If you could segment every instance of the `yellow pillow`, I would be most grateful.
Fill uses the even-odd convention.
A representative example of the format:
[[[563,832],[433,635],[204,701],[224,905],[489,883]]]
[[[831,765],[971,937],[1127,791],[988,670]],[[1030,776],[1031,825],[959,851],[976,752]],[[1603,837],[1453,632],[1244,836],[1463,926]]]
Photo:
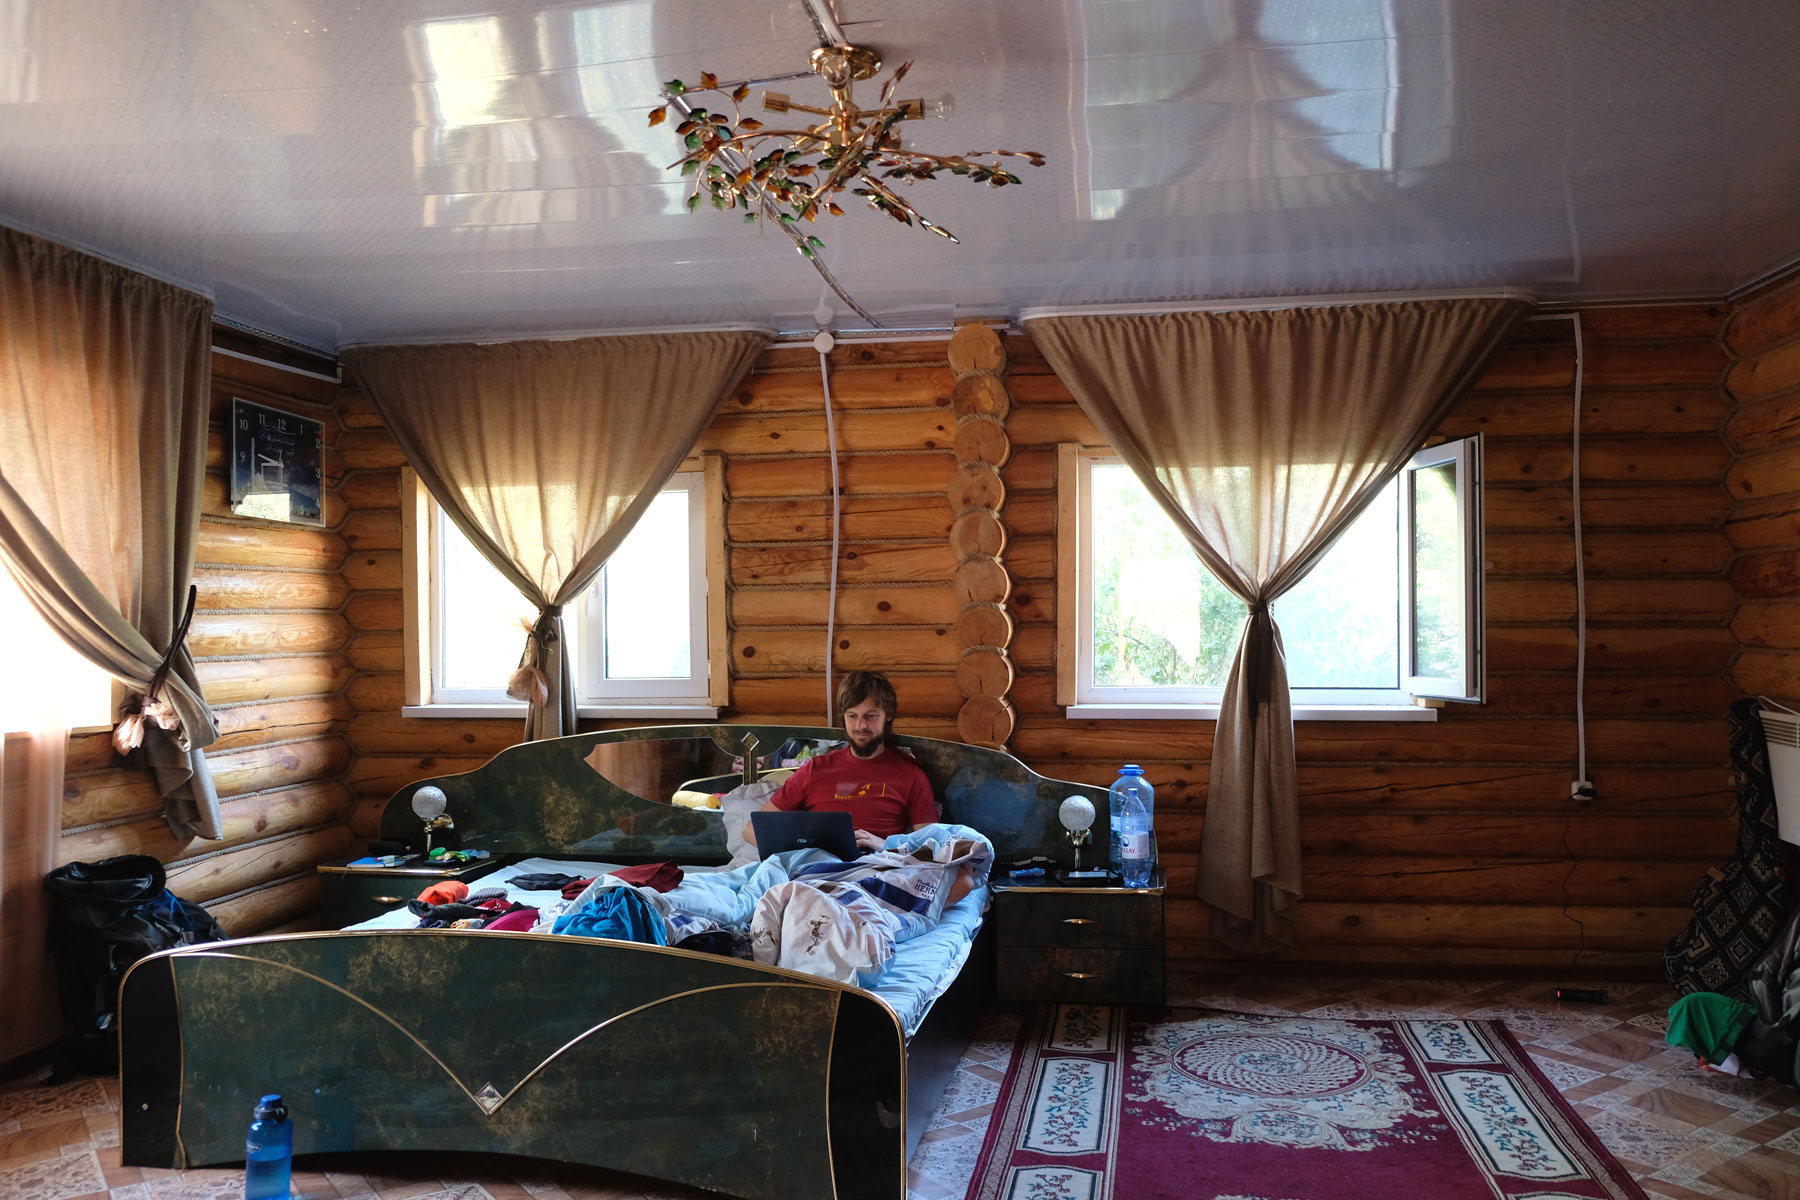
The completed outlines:
[[[709,809],[716,810],[720,808],[720,793],[704,793],[695,791],[679,790],[671,796],[670,803],[675,806],[693,809]]]

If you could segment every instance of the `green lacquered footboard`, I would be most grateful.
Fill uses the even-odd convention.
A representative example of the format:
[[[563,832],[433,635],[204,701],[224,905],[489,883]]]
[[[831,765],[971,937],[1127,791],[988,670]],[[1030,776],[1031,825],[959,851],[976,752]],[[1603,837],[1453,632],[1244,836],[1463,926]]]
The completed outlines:
[[[282,1092],[295,1122],[295,1154],[376,1149],[488,1151],[612,1168],[749,1197],[904,1197],[906,1052],[898,1022],[883,1004],[854,989],[736,960],[625,943],[533,935],[431,930],[305,934],[240,940],[158,954],[132,968],[120,997],[124,1163],[171,1168],[242,1160],[245,1124],[257,1095]]]

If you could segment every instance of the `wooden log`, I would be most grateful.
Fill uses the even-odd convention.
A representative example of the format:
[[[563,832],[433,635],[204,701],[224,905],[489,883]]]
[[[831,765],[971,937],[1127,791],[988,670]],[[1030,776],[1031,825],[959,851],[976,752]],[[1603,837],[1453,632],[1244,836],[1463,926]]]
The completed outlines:
[[[1622,579],[1598,577],[1587,580],[1587,593],[1590,619],[1598,621],[1643,621],[1723,623],[1729,620],[1737,602],[1730,583],[1722,579]]]
[[[58,862],[91,861],[123,854],[148,854],[168,864],[181,858],[301,830],[340,825],[345,821],[355,800],[350,788],[340,782],[312,784],[221,801],[221,840],[181,839],[173,835],[161,814],[120,825],[111,825],[63,836],[58,847]]]
[[[877,492],[943,495],[957,466],[951,453],[924,450],[916,454],[901,454],[870,457],[847,455],[840,460],[839,485],[845,494]],[[825,457],[799,459],[735,460],[727,462],[726,479],[728,493],[735,499],[797,496],[809,498],[829,494],[829,465]]]
[[[403,717],[395,713],[364,713],[352,718],[348,731],[350,743],[360,755],[418,755],[442,751],[460,756],[481,754],[490,756],[522,741],[523,719],[429,719]]]
[[[197,564],[236,565],[334,570],[343,563],[348,551],[343,538],[331,531],[264,524],[235,523],[229,524],[214,520],[202,520],[198,527],[195,552]]]
[[[204,661],[196,664],[196,674],[207,703],[226,704],[315,695],[339,691],[349,682],[352,669],[351,660],[342,655],[332,654],[244,660]]]
[[[801,713],[812,711],[822,715],[827,691],[821,674],[739,678],[732,683],[732,702],[735,707],[753,711]],[[953,674],[939,675],[905,675],[891,677],[901,714],[917,717],[955,717],[965,700]]]
[[[955,677],[964,696],[970,698],[978,696],[1004,697],[1012,686],[1014,679],[1014,667],[1010,656],[1004,649],[972,648],[964,651],[956,666]]]
[[[349,686],[346,693],[348,702],[355,712],[399,712],[406,702],[404,673],[396,672],[360,674]]]
[[[840,501],[839,536],[848,539],[942,537],[949,532],[956,515],[941,496],[929,498],[911,496],[877,497],[846,496]],[[767,501],[735,500],[727,506],[726,527],[730,542],[772,541],[827,541],[831,535],[831,501],[826,497]]]
[[[1576,597],[1573,583],[1559,580],[1511,580],[1495,578],[1487,581],[1485,596],[1489,620],[1522,622],[1537,621],[1564,621],[1573,617],[1576,609]]]
[[[849,543],[839,547],[838,572],[840,583],[883,583],[946,580],[955,572],[954,557],[946,544],[890,546]],[[829,578],[831,549],[828,545],[733,548],[729,553],[731,583],[735,586],[762,584],[825,584]]]
[[[1800,339],[1778,343],[1741,360],[1731,369],[1726,379],[1726,388],[1740,404],[1749,404],[1800,387]]]
[[[1529,389],[1568,388],[1573,386],[1574,364],[1572,346],[1522,344],[1516,339],[1496,355],[1474,385],[1476,390],[1516,391]]]
[[[1507,627],[1490,625],[1486,631],[1486,647],[1489,671],[1574,671],[1576,659],[1575,639],[1573,629],[1533,627]]]
[[[164,803],[154,781],[145,770],[134,764],[65,777],[62,796],[61,829],[66,829],[160,812]]]
[[[1574,564],[1574,538],[1572,532],[1525,532],[1500,528],[1489,533],[1484,542],[1484,557],[1490,565],[1490,578],[1508,575],[1560,575],[1572,572]],[[1497,616],[1490,617],[1495,620],[1504,619]]]
[[[335,611],[342,606],[349,591],[349,585],[342,574],[307,571],[255,571],[239,569],[199,567],[194,571],[194,581],[198,588],[197,611],[224,609],[281,610],[319,609]]]
[[[335,410],[340,427],[344,429],[364,429],[385,428],[385,422],[371,399],[358,388],[345,388],[339,393]]]
[[[1632,485],[1583,485],[1583,529],[1707,529],[1721,527],[1731,510],[1731,497],[1718,485],[1663,485],[1651,488]],[[1491,486],[1484,489],[1484,514],[1487,530],[1562,528],[1570,526],[1572,510],[1568,486]]]
[[[167,873],[168,888],[186,900],[202,903],[259,884],[311,870],[322,862],[349,855],[354,840],[350,828],[341,827],[304,833],[172,866]]]
[[[348,430],[340,435],[334,447],[348,470],[381,469],[393,469],[407,465],[404,453],[385,428]]]
[[[67,740],[64,768],[66,774],[75,774],[116,765],[110,731],[89,733],[71,733]],[[24,767],[22,758],[17,765],[9,758],[6,764],[6,775],[11,776],[15,770],[22,771]],[[25,743],[21,740],[18,744],[22,755]],[[14,744],[0,738],[9,747]]]
[[[317,911],[319,884],[317,875],[307,875],[272,888],[250,893],[233,899],[216,901],[205,906],[230,937],[251,936],[268,928],[303,917]]]
[[[995,421],[977,418],[972,418],[959,424],[954,433],[953,451],[959,464],[980,463],[996,468],[1004,466],[1010,456],[1011,444],[1006,427]]]
[[[1743,646],[1784,649],[1800,649],[1800,606],[1785,600],[1759,600],[1742,603],[1731,622],[1732,631]]]
[[[342,737],[332,735],[309,741],[259,747],[209,756],[209,764],[219,796],[224,797],[325,780],[341,774],[350,764],[350,747]]]
[[[1031,536],[1047,536],[1055,533],[1055,508],[1054,497],[1050,495],[1022,495],[1015,491],[1009,491],[1008,501],[1000,513],[1010,533]]]
[[[1655,675],[1588,673],[1584,686],[1585,709],[1589,715],[1645,715],[1689,713],[1708,719],[1719,718],[1736,694],[1723,674],[1681,674]],[[1564,674],[1523,674],[1489,673],[1485,711],[1508,715],[1573,714],[1575,697],[1574,679]]]
[[[1730,468],[1725,477],[1726,486],[1732,496],[1742,498],[1773,496],[1800,492],[1800,453],[1796,453],[1793,447],[1781,447],[1769,451],[1741,456]]]
[[[1390,724],[1374,722],[1297,721],[1295,727],[1297,761],[1304,762],[1366,763],[1373,761],[1528,763],[1575,759],[1574,722],[1552,719],[1443,720],[1434,724]],[[1028,761],[1055,765],[1066,759],[1098,759],[1115,762],[1135,762],[1151,746],[1168,756],[1210,758],[1214,723],[1141,720],[1070,720],[1059,722],[1025,722],[1013,738],[1014,753]],[[1048,773],[1061,778],[1060,766]]]
[[[985,646],[1006,647],[1014,634],[1013,620],[1005,607],[995,604],[979,604],[959,612],[956,621],[957,636],[965,647]]]
[[[293,700],[243,704],[213,710],[220,728],[220,737],[207,748],[209,752],[237,749],[267,741],[317,737],[331,731],[336,723],[348,719],[353,709],[347,695],[339,693]]]
[[[1728,761],[1724,721],[1695,722],[1689,719],[1625,719],[1605,718],[1587,721],[1589,757],[1591,761],[1629,763],[1677,762],[1696,765],[1716,761],[1722,769]]]
[[[1586,345],[1584,355],[1584,386],[1596,389],[1631,388],[1683,385],[1717,385],[1725,376],[1730,360],[1725,350],[1715,342],[1709,340],[1673,341],[1622,345],[1602,343]]]
[[[1004,382],[995,375],[968,375],[958,379],[953,387],[951,410],[954,417],[959,420],[974,416],[986,416],[1002,422],[1006,421],[1011,410],[1011,402]]]
[[[877,368],[895,364],[914,365],[933,365],[947,363],[947,337],[944,342],[841,341],[827,355],[828,366],[834,371],[850,368]],[[754,372],[800,368],[818,377],[818,354],[809,344],[794,346],[771,347],[759,355],[752,368]]]
[[[346,774],[346,781],[359,796],[389,797],[402,786],[425,778],[469,772],[484,764],[491,755],[422,755],[416,756],[359,754]],[[520,721],[520,737],[524,726]]]
[[[1052,627],[1035,625],[1017,630],[1009,650],[1018,671],[1051,671],[1054,665],[1056,630]]]
[[[351,596],[344,607],[343,614],[349,626],[356,631],[397,631],[403,629],[403,593],[390,591],[359,592]]]
[[[340,523],[339,530],[346,545],[353,551],[396,550],[401,549],[402,533],[399,509],[368,509],[351,513]]]
[[[973,555],[999,556],[1005,549],[1007,540],[1007,529],[992,509],[976,508],[963,513],[955,519],[949,532],[950,549],[959,561]]]
[[[1040,587],[1047,587],[1055,578],[1055,539],[1011,537],[1004,563],[1014,582],[1029,581]]]
[[[1732,677],[1738,688],[1749,695],[1767,695],[1793,708],[1800,708],[1800,654],[1792,651],[1758,650],[1745,650],[1733,665]]]
[[[1714,862],[1698,859],[1644,861],[1543,859],[1499,859],[1461,856],[1405,858],[1386,856],[1374,858],[1319,856],[1303,864],[1306,902],[1329,901],[1356,903],[1369,901],[1468,904],[1528,903],[1549,896],[1567,896],[1573,904],[1612,905],[1628,897],[1631,904],[1670,905],[1687,903],[1696,882]],[[1184,879],[1170,878],[1172,888]]]
[[[955,375],[947,366],[914,366],[838,373],[832,380],[834,406],[840,409],[948,406]],[[760,412],[819,411],[823,403],[823,391],[817,371],[770,374],[751,374],[726,402],[725,411],[735,414]]]
[[[961,605],[948,584],[938,587],[863,587],[840,590],[836,599],[835,621],[840,625],[943,625],[955,622]],[[801,590],[764,590],[743,587],[731,592],[730,607],[732,624],[739,628],[772,625],[813,624],[824,630],[828,593],[824,588]]]
[[[1006,428],[1009,438],[1017,446],[1052,446],[1070,441],[1084,446],[1103,448],[1108,446],[1107,440],[1082,409],[1072,405],[1041,405],[1015,412],[1008,420]]]
[[[1584,338],[1599,342],[1698,339],[1710,342],[1716,340],[1724,326],[1730,308],[1726,304],[1709,302],[1677,305],[1637,305],[1581,309]]]
[[[355,635],[346,651],[350,663],[357,671],[374,671],[397,672],[404,670],[405,662],[404,636],[400,633],[382,632],[371,632]]]
[[[1741,358],[1750,357],[1775,344],[1795,337],[1800,331],[1800,290],[1791,274],[1782,281],[1734,304],[1723,337],[1727,346]]]
[[[1568,443],[1560,441],[1495,438],[1487,440],[1484,450],[1484,467],[1488,483],[1539,483],[1568,480],[1572,464],[1572,452]]]
[[[947,354],[951,369],[959,375],[977,372],[996,374],[1005,369],[1007,360],[1006,349],[999,336],[993,329],[981,324],[966,324],[959,327],[948,341]]]
[[[952,587],[959,604],[990,603],[1000,604],[1005,602],[1011,590],[1011,580],[1004,565],[992,559],[970,558],[959,564],[953,574]]]
[[[1044,624],[1055,621],[1055,603],[1052,596],[1032,582],[1030,590],[1016,589],[1006,603],[1007,610],[1016,623]]]
[[[358,551],[347,558],[343,568],[343,575],[350,588],[357,591],[374,590],[401,590],[405,581],[401,552],[392,550],[377,551]]]
[[[1741,454],[1800,444],[1800,394],[1791,394],[1739,408],[1726,426],[1726,437],[1733,450]]]
[[[1012,734],[1016,724],[1016,715],[1011,705],[1004,697],[991,695],[976,695],[967,700],[958,715],[956,725],[958,737],[967,744],[1002,748]]]
[[[227,398],[236,394],[293,410],[297,405],[309,414],[328,418],[339,391],[339,384],[329,380],[315,379],[270,365],[218,353],[216,344],[210,359],[213,398]],[[258,344],[258,352],[268,352],[269,346],[258,338],[254,343],[246,341],[233,343],[233,347],[248,352],[250,345]],[[224,343],[227,331],[238,337],[245,335],[214,326],[215,344]],[[308,370],[324,364],[307,363]],[[315,414],[310,411],[316,408],[325,410]]]
[[[1572,816],[1568,822],[1568,850],[1564,850],[1562,821],[1522,820],[1515,815],[1346,813],[1339,815],[1304,815],[1301,822],[1302,851],[1307,857],[1323,855],[1421,857],[1479,847],[1484,858],[1516,857],[1590,860],[1713,859],[1730,853],[1736,827],[1728,818],[1645,817],[1639,818]],[[1157,818],[1159,843],[1178,847],[1197,846],[1204,815],[1188,811],[1170,811],[1166,822],[1159,804]]]
[[[338,495],[345,509],[352,511],[367,509],[397,509],[399,504],[399,483],[400,473],[398,468],[356,471],[348,474],[339,485]]]
[[[1596,530],[1584,535],[1584,561],[1591,576],[1632,576],[1666,574],[1722,575],[1731,564],[1733,550],[1730,540],[1720,531],[1660,531],[1651,533],[1610,530]]]
[[[951,628],[901,627],[870,630],[839,630],[834,647],[834,665],[838,671],[861,669],[884,670],[953,669],[961,651]],[[735,631],[730,644],[734,673],[741,676],[822,672],[824,668],[824,639],[813,631]]]
[[[1003,474],[1003,478],[1008,489],[1025,491],[1053,489],[1056,485],[1056,453],[1054,449],[1038,449],[1020,450],[1016,447]]]
[[[1733,546],[1739,549],[1759,549],[1800,543],[1800,492],[1745,500],[1734,506],[1725,531]]]
[[[1603,906],[1572,906],[1565,912],[1561,905],[1451,905],[1309,902],[1298,908],[1295,939],[1299,948],[1318,943],[1360,946],[1494,948],[1533,950],[1548,944],[1573,943],[1576,928],[1569,918],[1581,921],[1583,944],[1601,950],[1657,950],[1693,916],[1688,906],[1615,908]]]
[[[337,613],[313,611],[266,613],[197,613],[190,629],[188,644],[191,653],[198,658],[233,655],[270,654],[309,654],[341,649],[350,637],[350,623]]]
[[[1422,961],[1470,972],[1478,967],[1483,975],[1508,976],[1522,971],[1553,974],[1566,972],[1577,950],[1576,942],[1568,941],[1533,949],[1505,949],[1450,947],[1382,947],[1373,949],[1351,945],[1308,945],[1283,957],[1284,962],[1316,967],[1320,973],[1340,972],[1340,964],[1349,964],[1356,973],[1389,970],[1394,976],[1414,972]],[[1653,979],[1662,968],[1659,950],[1615,951],[1584,947],[1579,959],[1583,969],[1617,971],[1631,978]],[[1207,970],[1230,971],[1253,958],[1202,938],[1170,935],[1164,938],[1168,960],[1204,963]],[[1198,930],[1203,923],[1189,923]]]
[[[1697,672],[1723,671],[1736,649],[1736,640],[1726,628],[1596,628],[1589,631],[1587,665],[1590,670],[1691,670]]]
[[[721,415],[708,426],[694,446],[694,452],[716,451],[730,456],[781,453],[827,454],[831,443],[823,411],[815,413],[784,413],[741,416]],[[898,412],[847,413],[833,421],[840,454],[885,450],[948,449],[954,440],[955,421],[944,409],[933,408]]]
[[[1751,598],[1765,598],[1800,594],[1800,547],[1748,552],[1740,555],[1734,563],[1730,575],[1732,585],[1740,596]]]
[[[1009,393],[1015,405],[1060,404],[1076,403],[1073,395],[1058,377],[1049,373],[1027,373],[1016,370],[1009,371],[1005,378]]]
[[[960,512],[973,508],[999,509],[1005,502],[1006,489],[1000,473],[992,467],[979,464],[965,464],[958,467],[948,489],[948,501],[953,511]]]

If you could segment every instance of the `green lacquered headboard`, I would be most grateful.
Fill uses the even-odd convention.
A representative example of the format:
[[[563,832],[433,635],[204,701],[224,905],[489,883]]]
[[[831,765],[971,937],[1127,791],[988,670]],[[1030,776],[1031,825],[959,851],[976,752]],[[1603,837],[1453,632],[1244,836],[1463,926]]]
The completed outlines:
[[[728,857],[722,816],[717,811],[690,809],[666,803],[675,780],[720,776],[733,770],[735,759],[764,757],[788,740],[842,741],[842,730],[814,727],[706,724],[631,728],[525,743],[506,749],[474,772],[419,780],[396,791],[383,813],[381,836],[416,843],[422,830],[410,807],[414,790],[429,783],[444,790],[455,829],[437,836],[433,843],[503,854],[544,854],[624,862],[668,858],[691,862],[723,861]],[[978,828],[994,842],[1001,861],[1066,852],[1067,843],[1055,814],[1063,797],[1084,795],[1105,813],[1106,789],[1041,777],[1006,752],[935,739],[897,735],[894,741],[913,755],[929,779],[948,820]]]

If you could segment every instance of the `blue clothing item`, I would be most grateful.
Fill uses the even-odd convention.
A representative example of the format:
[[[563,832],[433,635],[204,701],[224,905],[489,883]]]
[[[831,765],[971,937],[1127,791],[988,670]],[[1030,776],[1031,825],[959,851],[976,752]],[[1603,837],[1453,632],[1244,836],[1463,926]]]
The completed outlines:
[[[557,918],[553,926],[553,933],[599,938],[610,938],[663,946],[668,945],[664,920],[634,888],[622,886],[608,889],[580,909]]]

